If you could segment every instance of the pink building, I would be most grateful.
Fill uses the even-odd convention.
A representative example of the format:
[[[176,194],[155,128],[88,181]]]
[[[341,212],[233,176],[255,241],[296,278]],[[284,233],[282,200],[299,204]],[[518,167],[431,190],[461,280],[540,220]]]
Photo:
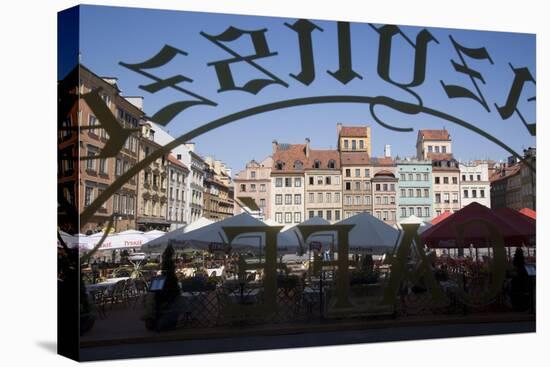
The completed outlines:
[[[239,214],[246,210],[252,214],[256,214],[264,219],[270,219],[271,202],[270,198],[271,192],[271,180],[270,176],[273,162],[271,155],[260,162],[252,160],[246,164],[246,168],[238,173],[234,179],[234,193],[235,197],[234,204],[234,215]]]

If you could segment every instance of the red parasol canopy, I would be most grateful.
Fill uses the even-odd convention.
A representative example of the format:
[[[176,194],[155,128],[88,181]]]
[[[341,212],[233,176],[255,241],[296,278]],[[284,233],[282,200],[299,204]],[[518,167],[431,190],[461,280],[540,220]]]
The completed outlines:
[[[452,215],[453,213],[449,211],[446,211],[444,212],[433,219],[432,218],[431,224],[434,225],[442,221]]]
[[[478,203],[474,202],[456,212],[432,227],[423,232],[421,236],[422,241],[432,248],[444,248],[469,247],[471,243],[475,247],[489,247],[491,244],[488,228],[481,222],[472,222],[470,221],[478,220],[489,223],[496,227],[497,231],[504,239],[506,246],[534,245],[536,232],[536,222],[516,215],[517,212],[513,213],[506,211],[498,211],[490,209]],[[464,234],[464,244],[458,244],[458,225],[469,223],[465,229]]]
[[[536,211],[533,210],[529,208],[524,208],[518,211],[520,212],[520,213],[526,216],[536,220]]]

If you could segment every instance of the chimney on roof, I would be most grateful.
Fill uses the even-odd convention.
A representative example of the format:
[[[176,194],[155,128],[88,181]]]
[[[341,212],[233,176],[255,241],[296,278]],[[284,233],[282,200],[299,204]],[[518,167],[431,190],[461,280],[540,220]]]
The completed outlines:
[[[342,123],[337,123],[336,126],[337,131],[337,135],[339,136],[342,129]]]
[[[309,158],[310,148],[310,140],[311,139],[307,138],[305,140],[305,154],[307,158]]]
[[[273,140],[272,143],[272,153],[275,153],[278,149],[278,145],[279,145],[277,141],[278,140]]]
[[[389,158],[391,157],[391,145],[387,144],[384,147],[384,157]]]

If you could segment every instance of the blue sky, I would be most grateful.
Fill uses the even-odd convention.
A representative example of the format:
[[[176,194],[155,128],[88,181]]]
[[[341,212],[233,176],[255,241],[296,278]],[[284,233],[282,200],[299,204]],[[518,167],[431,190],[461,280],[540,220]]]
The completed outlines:
[[[384,81],[377,75],[378,35],[367,23],[351,23],[353,69],[364,77],[343,85],[326,72],[338,69],[337,22],[310,20],[324,30],[313,32],[313,48],[317,78],[307,87],[288,75],[300,72],[300,62],[297,35],[283,23],[294,23],[296,19],[106,7],[83,6],[80,15],[80,50],[83,64],[101,76],[115,76],[124,95],[144,97],[145,112],[151,115],[168,104],[189,98],[175,91],[166,89],[154,94],[141,90],[138,86],[152,82],[140,75],[119,65],[120,61],[130,63],[142,62],[155,55],[166,43],[187,52],[188,56],[179,56],[163,67],[151,72],[160,77],[182,74],[194,80],[181,85],[218,103],[218,107],[200,106],[189,108],[174,119],[166,128],[172,135],[177,136],[217,118],[258,105],[292,98],[327,95],[387,96],[414,102],[407,94]],[[506,121],[501,119],[493,104],[505,104],[513,78],[509,63],[516,67],[527,67],[536,80],[535,58],[536,35],[528,34],[458,30],[426,27],[440,43],[431,42],[428,47],[428,61],[425,83],[414,89],[423,99],[425,106],[456,116],[483,129],[519,152],[529,146],[535,146],[535,138],[530,136],[516,114]],[[459,159],[505,159],[509,154],[501,148],[470,131],[446,121],[425,115],[409,116],[384,108],[376,109],[380,117],[389,124],[401,127],[412,127],[415,131],[407,133],[391,131],[377,125],[370,114],[368,105],[348,104],[329,104],[298,107],[275,111],[244,119],[205,134],[195,139],[199,153],[220,159],[238,172],[250,158],[261,159],[271,153],[271,141],[302,143],[307,136],[314,148],[334,148],[336,144],[336,123],[351,124],[368,124],[372,126],[373,156],[381,156],[385,144],[391,144],[393,155],[407,156],[414,155],[417,129],[447,128],[452,135],[454,156]],[[279,54],[256,62],[289,84],[289,88],[271,84],[255,95],[240,91],[217,92],[219,84],[214,68],[206,63],[229,58],[229,54],[200,35],[201,30],[214,36],[232,26],[247,30],[267,28],[266,37],[270,50]],[[466,99],[448,99],[439,81],[474,89],[468,77],[455,72],[450,60],[460,60],[449,39],[449,35],[466,47],[486,47],[493,61],[467,59],[468,65],[481,73],[487,82],[479,86],[492,111],[487,112],[476,102]],[[401,39],[393,44],[391,75],[397,80],[407,82],[412,78],[413,49]],[[519,105],[521,111],[530,123],[535,121],[535,103],[528,103],[526,99],[535,95],[535,86],[527,83]],[[239,85],[263,75],[245,64],[233,66],[235,82]],[[245,56],[252,49],[247,36],[228,45]],[[422,28],[399,26],[413,41]]]

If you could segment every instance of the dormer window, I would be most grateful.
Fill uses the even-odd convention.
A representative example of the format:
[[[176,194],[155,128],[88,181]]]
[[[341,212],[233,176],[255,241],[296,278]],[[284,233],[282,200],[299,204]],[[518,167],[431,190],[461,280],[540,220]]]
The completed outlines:
[[[294,163],[294,168],[298,170],[304,169],[303,168],[303,164],[300,160],[296,160]]]
[[[283,169],[283,165],[284,165],[282,161],[277,161],[275,165],[275,167],[277,170],[281,170]]]
[[[317,169],[321,168],[321,162],[319,160],[315,160],[314,163],[314,168],[318,168]]]
[[[328,163],[328,168],[334,169],[335,167],[335,163],[337,163],[333,160],[330,160]]]

